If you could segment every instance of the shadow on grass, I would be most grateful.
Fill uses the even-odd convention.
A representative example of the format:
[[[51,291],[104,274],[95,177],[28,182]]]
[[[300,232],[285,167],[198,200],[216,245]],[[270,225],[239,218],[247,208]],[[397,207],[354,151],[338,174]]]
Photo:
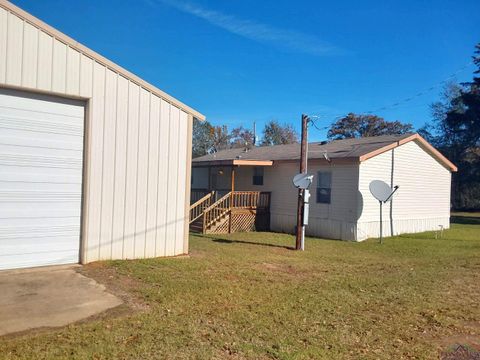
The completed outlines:
[[[480,225],[480,217],[459,216],[458,216],[451,216],[451,222],[457,224],[476,225]]]
[[[217,243],[226,244],[239,244],[254,245],[259,246],[270,247],[281,248],[289,250],[294,250],[294,248],[289,246],[266,243],[262,243],[258,242],[243,240],[228,239],[220,238],[216,238],[199,234],[195,234],[196,237],[199,237],[207,239]]]

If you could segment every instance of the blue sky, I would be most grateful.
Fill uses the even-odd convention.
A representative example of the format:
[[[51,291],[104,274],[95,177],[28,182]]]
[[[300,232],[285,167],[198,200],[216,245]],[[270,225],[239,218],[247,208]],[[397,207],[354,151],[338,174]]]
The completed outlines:
[[[410,122],[419,127],[430,119],[429,104],[438,99],[440,91],[439,83],[455,73],[457,81],[471,80],[473,67],[469,62],[475,45],[480,39],[478,20],[480,0],[424,0],[384,1],[246,0],[119,0],[113,1],[13,0],[17,5],[203,113],[213,124],[224,124],[231,128],[242,125],[250,128],[255,120],[259,129],[271,119],[299,126],[301,112],[318,116],[317,125],[324,126],[330,124],[334,117],[349,112],[361,113],[388,106],[375,113],[388,119]],[[397,106],[389,106],[430,88],[436,84],[436,88]],[[325,138],[325,131],[311,130],[310,140]]]

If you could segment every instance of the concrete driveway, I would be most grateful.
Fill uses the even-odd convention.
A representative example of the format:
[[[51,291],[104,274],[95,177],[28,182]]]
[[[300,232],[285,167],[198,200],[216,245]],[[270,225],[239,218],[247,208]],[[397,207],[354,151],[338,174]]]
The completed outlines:
[[[55,267],[23,270],[5,271],[0,272],[0,336],[10,333],[18,332],[41,327],[54,327],[63,326],[102,312],[119,305],[123,302],[114,295],[107,293],[104,286],[76,272],[75,267],[69,266],[67,267]]]

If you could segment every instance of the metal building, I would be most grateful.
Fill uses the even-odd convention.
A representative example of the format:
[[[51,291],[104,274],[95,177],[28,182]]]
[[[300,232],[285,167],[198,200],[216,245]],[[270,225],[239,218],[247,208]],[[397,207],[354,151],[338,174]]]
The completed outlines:
[[[204,119],[203,115],[5,0],[0,0],[0,269],[95,261],[107,259],[126,259],[180,255],[188,252],[188,215],[190,192],[191,137],[193,118]]]

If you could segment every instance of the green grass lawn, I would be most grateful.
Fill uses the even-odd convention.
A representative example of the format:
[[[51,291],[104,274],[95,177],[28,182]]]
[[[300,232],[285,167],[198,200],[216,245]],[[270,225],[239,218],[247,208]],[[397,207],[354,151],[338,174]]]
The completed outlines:
[[[53,329],[0,339],[0,355],[6,358],[157,359],[336,359],[346,358],[360,359],[438,358],[439,353],[455,343],[467,343],[473,346],[480,346],[480,224],[455,224],[436,241],[432,232],[386,239],[383,246],[372,240],[361,243],[307,239],[305,253],[287,249],[294,244],[293,236],[270,233],[242,233],[218,236],[191,236],[191,258],[118,261],[88,265],[81,271],[104,283],[124,298],[129,305],[98,318],[59,329]]]

